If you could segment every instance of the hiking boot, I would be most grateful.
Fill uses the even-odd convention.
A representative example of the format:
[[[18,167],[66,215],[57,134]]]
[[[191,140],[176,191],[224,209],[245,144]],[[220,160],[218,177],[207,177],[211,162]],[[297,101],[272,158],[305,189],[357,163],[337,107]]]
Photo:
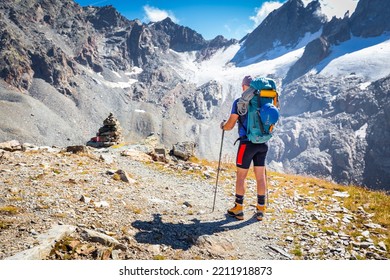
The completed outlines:
[[[265,213],[266,208],[265,205],[261,205],[257,204],[256,209],[256,216],[257,220],[262,221]]]
[[[239,220],[243,220],[244,218],[243,209],[243,205],[235,202],[235,206],[227,211],[228,215],[234,217]]]

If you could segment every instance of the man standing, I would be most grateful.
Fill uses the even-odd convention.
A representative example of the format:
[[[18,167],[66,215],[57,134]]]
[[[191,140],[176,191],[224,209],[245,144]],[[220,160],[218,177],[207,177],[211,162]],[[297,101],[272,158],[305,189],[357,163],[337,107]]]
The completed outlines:
[[[245,181],[252,161],[254,166],[254,173],[256,178],[257,188],[257,195],[256,218],[260,221],[263,219],[265,211],[265,195],[266,183],[265,160],[268,149],[267,143],[255,144],[249,141],[246,134],[247,114],[240,116],[238,113],[238,104],[239,98],[234,101],[229,119],[225,122],[221,122],[221,129],[226,130],[232,130],[238,121],[238,130],[240,143],[238,149],[236,160],[237,172],[236,170],[235,206],[227,211],[228,214],[240,220],[244,220],[243,204],[246,187]],[[249,88],[252,80],[251,76],[245,76],[242,82],[242,88],[243,92]]]

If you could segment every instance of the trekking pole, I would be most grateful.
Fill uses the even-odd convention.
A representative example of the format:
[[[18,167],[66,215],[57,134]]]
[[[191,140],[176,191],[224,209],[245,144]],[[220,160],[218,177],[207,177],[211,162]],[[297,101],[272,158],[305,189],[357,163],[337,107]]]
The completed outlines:
[[[267,170],[265,167],[265,178],[266,184],[265,184],[267,199],[267,207],[269,207],[269,200],[268,185],[268,181]]]
[[[214,194],[214,198],[212,212],[214,212],[214,210],[216,198],[217,189],[218,183],[219,174],[221,161],[222,149],[223,145],[224,135],[225,130],[222,130],[222,134],[221,145],[220,149],[219,160],[217,172],[216,183]]]

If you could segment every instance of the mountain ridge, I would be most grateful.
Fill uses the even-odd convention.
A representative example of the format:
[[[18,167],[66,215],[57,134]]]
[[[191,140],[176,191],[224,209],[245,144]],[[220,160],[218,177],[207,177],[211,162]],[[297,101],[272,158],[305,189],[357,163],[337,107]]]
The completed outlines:
[[[301,0],[289,0],[282,7],[270,13],[256,29],[248,35],[242,47],[243,51],[236,53],[238,54],[231,60],[238,65],[260,53],[263,53],[279,45],[292,47],[298,43],[299,39],[303,37],[307,33],[314,33],[321,29],[321,27],[325,21],[325,16],[321,16],[318,12],[320,5],[318,1],[313,1],[305,7]]]
[[[208,41],[195,31],[175,24],[169,19],[158,23],[148,24],[124,18],[112,7],[82,7],[69,0],[50,1],[3,1],[0,5],[1,42],[0,57],[1,72],[0,91],[1,109],[0,140],[17,139],[38,144],[61,145],[86,143],[94,135],[101,122],[110,112],[114,112],[123,125],[126,139],[136,142],[152,133],[158,134],[164,144],[187,140],[196,142],[199,156],[212,159],[217,157],[220,138],[215,131],[219,123],[229,112],[232,100],[238,97],[240,81],[244,75],[268,75],[276,80],[281,93],[282,117],[274,138],[270,141],[269,165],[276,170],[317,175],[321,169],[321,176],[345,184],[359,184],[377,188],[389,188],[390,171],[386,162],[389,151],[381,149],[390,140],[386,134],[377,141],[377,123],[380,128],[388,101],[388,73],[383,66],[386,62],[385,49],[388,39],[384,36],[384,42],[372,44],[378,47],[367,53],[377,62],[371,71],[360,67],[351,71],[341,63],[334,65],[342,57],[332,57],[335,49],[342,48],[354,38],[349,34],[351,19],[360,19],[353,34],[385,34],[388,29],[387,21],[369,22],[367,32],[362,22],[368,20],[361,12],[368,3],[361,0],[350,20],[348,14],[342,19],[334,18],[319,31],[321,16],[317,17],[318,0],[305,8],[299,0],[290,1],[279,9],[286,14],[288,5],[295,5],[292,28],[301,25],[299,14],[306,13],[313,21],[313,40],[306,45],[296,45],[306,29],[300,29],[297,36],[281,45],[284,50],[269,58],[240,67],[230,62],[249,37],[240,43],[220,37]],[[380,19],[389,5],[378,0],[370,9],[370,15],[377,14]],[[226,136],[225,153],[232,158],[235,148],[233,144],[235,135],[230,134]],[[367,162],[375,159],[375,166],[381,166],[382,173],[378,174]],[[357,59],[343,55],[344,64]],[[265,22],[275,22],[274,11]],[[353,52],[358,53],[368,49],[368,44]],[[302,105],[296,108],[289,106],[291,102]],[[328,62],[317,70],[318,63]],[[256,53],[261,58],[265,53]],[[365,136],[356,138],[357,133]],[[363,60],[357,65],[365,65]],[[331,63],[324,58],[332,59]]]

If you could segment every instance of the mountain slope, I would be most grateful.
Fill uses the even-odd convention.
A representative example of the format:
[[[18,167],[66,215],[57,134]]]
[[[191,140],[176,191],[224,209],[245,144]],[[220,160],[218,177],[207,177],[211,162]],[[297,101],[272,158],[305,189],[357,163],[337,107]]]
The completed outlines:
[[[362,13],[368,2],[360,0],[354,14],[328,20],[321,14],[320,0],[305,6],[301,0],[291,0],[268,16],[260,26],[241,43],[218,36],[209,42],[194,30],[175,24],[168,18],[160,22],[148,24],[124,18],[112,7],[81,7],[70,0],[36,1],[7,1],[0,3],[0,37],[2,42],[0,52],[0,140],[16,139],[42,145],[65,145],[85,143],[96,134],[103,120],[112,111],[122,124],[126,142],[137,142],[154,132],[166,146],[183,141],[196,142],[198,156],[210,159],[218,159],[221,137],[218,124],[229,115],[232,101],[240,95],[241,78],[247,74],[269,76],[276,80],[281,96],[281,119],[270,145],[268,163],[270,168],[285,172],[311,174],[346,184],[364,184],[372,188],[389,188],[390,169],[386,160],[389,154],[383,146],[388,146],[389,137],[378,129],[387,127],[382,121],[387,116],[389,64],[388,54],[389,28],[387,17],[388,1],[377,1],[369,7],[369,17]],[[236,132],[225,134],[224,155],[234,159]],[[380,166],[381,175],[369,164],[375,159],[375,167]],[[257,42],[264,37],[271,38],[261,44]]]
[[[4,120],[18,120],[14,122],[1,123],[1,137],[6,141],[10,136],[25,141],[52,145],[61,144],[84,143],[95,134],[101,122],[110,112],[114,112],[126,129],[128,139],[141,139],[153,132],[164,135],[163,141],[167,143],[194,137],[193,127],[195,122],[186,120],[188,128],[177,131],[175,123],[183,118],[175,112],[185,115],[187,108],[183,103],[200,90],[193,84],[184,83],[171,67],[162,64],[160,57],[170,47],[178,46],[191,51],[196,40],[200,41],[198,59],[209,56],[218,48],[234,43],[221,37],[207,41],[194,31],[174,24],[168,19],[160,23],[145,25],[139,22],[125,19],[112,7],[95,8],[91,7],[82,8],[71,0],[51,1],[3,1],[0,8],[2,48],[0,52],[1,77],[5,81],[0,89],[2,112],[6,112],[9,103],[21,93],[30,95],[39,102],[43,108],[30,116],[31,122],[26,123],[19,121],[26,113],[24,109],[12,111]],[[66,121],[72,128],[66,132],[60,123]],[[212,103],[218,102],[213,93],[208,93],[206,98],[211,98]],[[59,134],[53,133],[50,128],[59,126]],[[46,123],[37,131],[35,126],[39,126],[42,119]],[[193,38],[186,42],[181,40],[188,35]],[[207,104],[208,100],[201,99],[195,101]],[[170,30],[160,30],[162,26],[168,26]],[[50,110],[52,117],[46,117]]]

